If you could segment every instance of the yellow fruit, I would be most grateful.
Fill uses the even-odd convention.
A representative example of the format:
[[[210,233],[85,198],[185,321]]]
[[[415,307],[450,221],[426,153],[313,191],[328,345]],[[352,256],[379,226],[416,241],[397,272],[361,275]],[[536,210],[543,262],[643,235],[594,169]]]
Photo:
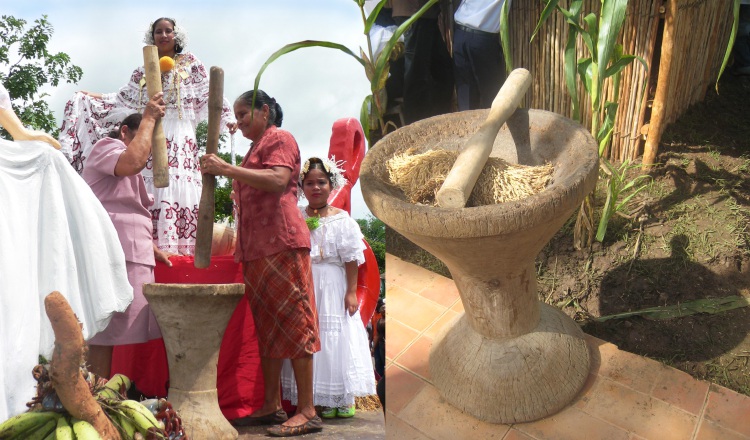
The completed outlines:
[[[167,72],[173,69],[175,65],[175,63],[174,59],[168,56],[164,56],[159,59],[160,70],[162,73]]]
[[[0,424],[0,439],[8,439],[15,438],[21,434],[40,427],[50,420],[55,420],[56,413],[52,412],[26,412],[12,417]]]
[[[158,422],[153,414],[145,406],[138,402],[133,400],[125,400],[120,403],[119,408],[125,416],[131,419],[139,432],[144,433],[149,427],[159,427]]]

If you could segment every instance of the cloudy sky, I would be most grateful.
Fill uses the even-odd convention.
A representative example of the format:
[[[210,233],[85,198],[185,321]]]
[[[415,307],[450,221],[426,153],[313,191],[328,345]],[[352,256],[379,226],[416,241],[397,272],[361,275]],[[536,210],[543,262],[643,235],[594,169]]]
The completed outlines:
[[[77,85],[65,84],[47,91],[49,104],[59,123],[66,101],[77,91],[114,92],[126,84],[134,68],[142,63],[143,35],[152,21],[161,16],[172,17],[188,31],[189,41],[186,49],[196,55],[205,65],[223,67],[225,74],[224,92],[230,102],[245,91],[250,90],[257,72],[268,57],[283,45],[302,40],[325,40],[343,44],[356,53],[366,45],[360,12],[355,0],[255,0],[233,1],[227,0],[179,1],[163,0],[156,2],[73,0],[2,0],[2,14],[25,19],[30,23],[45,14],[55,30],[48,47],[52,52],[62,51],[70,55],[73,63],[83,68],[84,76]],[[265,71],[260,86],[280,103],[284,112],[284,127],[296,137],[303,157],[326,154],[333,122],[342,117],[359,117],[361,104],[369,89],[362,66],[348,55],[332,49],[304,49],[282,56]],[[356,185],[353,198],[353,217],[362,218],[369,213]],[[245,154],[250,143],[237,132],[235,143],[238,154]]]

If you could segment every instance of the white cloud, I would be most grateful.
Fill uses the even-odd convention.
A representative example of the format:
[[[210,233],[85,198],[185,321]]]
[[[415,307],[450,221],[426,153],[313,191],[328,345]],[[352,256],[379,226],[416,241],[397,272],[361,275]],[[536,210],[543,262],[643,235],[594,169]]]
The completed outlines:
[[[52,52],[66,52],[85,73],[78,85],[65,84],[46,90],[50,107],[59,121],[66,101],[77,91],[114,92],[125,84],[134,68],[142,63],[143,34],[152,20],[162,16],[170,16],[187,29],[189,36],[188,50],[192,52],[208,67],[214,65],[222,67],[225,73],[225,96],[231,101],[243,92],[251,89],[256,74],[267,58],[283,45],[302,40],[326,40],[343,44],[356,53],[366,45],[359,9],[354,0],[277,0],[272,2],[255,0],[237,1],[164,1],[134,4],[125,2],[29,0],[3,5],[3,13],[31,21],[46,13],[55,30],[48,47]],[[362,66],[349,56],[331,49],[313,48],[299,50],[281,57],[268,68],[262,78],[260,88],[275,97],[284,111],[284,127],[297,138],[303,157],[326,154],[333,122],[342,117],[359,118],[361,103],[370,90]],[[360,219],[369,213],[356,186],[353,198],[353,216]],[[249,142],[238,135],[235,141],[240,155],[246,151]]]

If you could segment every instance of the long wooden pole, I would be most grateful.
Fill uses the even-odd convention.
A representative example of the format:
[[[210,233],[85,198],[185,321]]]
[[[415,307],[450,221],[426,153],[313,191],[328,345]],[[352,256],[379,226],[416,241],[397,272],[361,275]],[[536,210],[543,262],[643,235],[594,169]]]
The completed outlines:
[[[674,44],[675,26],[675,19],[678,7],[677,0],[668,0],[666,6],[665,23],[661,50],[660,63],[656,90],[649,129],[644,149],[643,162],[643,167],[649,167],[654,164],[658,151],[658,147],[664,127],[665,113],[665,104],[668,96],[669,82],[669,78],[671,73],[672,55],[672,49]]]
[[[203,185],[199,208],[194,264],[195,268],[207,268],[210,263],[212,244],[215,209],[215,198],[216,176],[208,174],[203,174],[202,181]],[[216,154],[218,150],[221,114],[223,107],[223,97],[224,73],[221,67],[212,66],[210,70],[208,110],[208,124],[206,154]]]
[[[152,147],[152,160],[154,183],[155,188],[164,188],[169,186],[169,176],[167,152],[166,141],[163,130],[161,119],[158,119],[154,128]],[[148,45],[143,48],[144,65],[147,93],[149,98],[153,97],[155,94],[163,91],[161,77],[157,47],[153,45]]]

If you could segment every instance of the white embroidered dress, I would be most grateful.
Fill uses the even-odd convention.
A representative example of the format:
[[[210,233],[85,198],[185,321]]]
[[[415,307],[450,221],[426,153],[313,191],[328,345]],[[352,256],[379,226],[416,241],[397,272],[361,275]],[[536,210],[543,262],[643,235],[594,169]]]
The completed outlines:
[[[176,66],[170,71],[162,74],[162,85],[167,108],[162,123],[167,144],[169,171],[169,186],[165,188],[154,188],[151,157],[142,173],[148,190],[156,199],[150,209],[154,223],[154,240],[160,249],[175,253],[193,255],[197,228],[198,206],[201,194],[202,180],[199,165],[200,152],[196,142],[195,129],[199,122],[207,119],[209,80],[204,65],[190,52],[177,55]],[[78,92],[67,104],[59,140],[76,171],[82,172],[83,161],[92,145],[114,128],[129,114],[142,111],[149,99],[145,84],[144,69],[141,65],[134,71],[129,82],[116,93],[104,94],[100,100]],[[226,124],[235,121],[229,102],[225,98],[221,121],[222,130],[226,129]]]
[[[373,368],[366,331],[358,311],[352,316],[345,310],[344,299],[347,287],[344,263],[354,261],[360,265],[364,263],[364,249],[363,236],[357,223],[344,211],[337,214],[319,219],[319,227],[311,232],[311,247],[312,269],[322,351],[313,354],[313,383],[314,405],[330,407],[344,407],[353,405],[355,397],[376,394]],[[296,405],[298,396],[291,364],[286,359],[282,371],[282,388],[284,398]],[[303,216],[308,217],[303,208]]]
[[[0,421],[27,410],[25,405],[36,393],[36,383],[31,374],[40,354],[50,360],[55,338],[44,308],[44,298],[55,289],[65,297],[83,325],[83,335],[86,340],[106,328],[114,311],[123,312],[133,299],[132,289],[128,282],[124,255],[115,229],[107,213],[86,183],[72,168],[62,153],[45,142],[27,141],[16,142],[0,139],[0,279]],[[8,91],[0,83],[0,109],[11,109]]]

